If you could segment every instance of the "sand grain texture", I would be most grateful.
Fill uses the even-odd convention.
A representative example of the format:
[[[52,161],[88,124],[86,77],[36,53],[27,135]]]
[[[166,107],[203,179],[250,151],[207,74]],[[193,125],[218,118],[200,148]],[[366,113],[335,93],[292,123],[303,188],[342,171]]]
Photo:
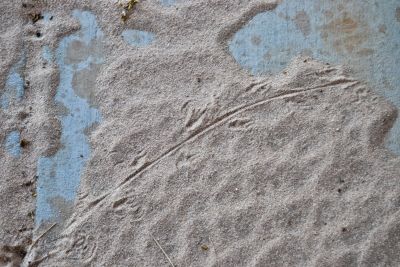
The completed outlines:
[[[383,143],[397,116],[396,108],[362,82],[355,79],[348,67],[331,65],[301,56],[294,58],[284,71],[272,76],[253,76],[240,67],[229,52],[227,44],[233,34],[258,13],[275,8],[278,3],[265,1],[182,0],[171,6],[164,6],[155,0],[141,0],[125,25],[120,20],[121,9],[112,1],[34,1],[37,9],[48,11],[55,17],[47,27],[40,21],[32,25],[21,2],[1,3],[3,14],[14,14],[9,20],[1,15],[1,87],[20,50],[27,50],[27,61],[24,74],[30,85],[19,105],[6,111],[0,109],[1,144],[0,205],[0,265],[19,266],[19,262],[43,258],[38,266],[168,266],[172,262],[174,266],[398,266],[400,262],[400,180],[399,159],[385,148]],[[81,88],[76,94],[87,98],[101,113],[102,121],[86,131],[92,152],[85,166],[73,209],[60,207],[65,212],[56,219],[60,222],[38,241],[34,251],[22,251],[29,247],[29,241],[43,233],[50,224],[37,227],[29,215],[35,208],[35,177],[38,158],[53,155],[60,149],[61,124],[55,115],[66,113],[62,106],[54,102],[59,76],[56,63],[49,63],[43,69],[42,45],[55,49],[63,37],[79,30],[79,23],[70,16],[74,9],[92,11],[104,35],[105,63],[95,68],[98,74],[90,93]],[[2,148],[7,133],[16,129],[31,143],[16,160]],[[145,47],[132,47],[120,35],[127,28],[151,32],[156,38]],[[43,36],[39,39],[35,36],[39,26]],[[22,112],[29,114],[23,119],[17,115]],[[20,185],[32,180],[27,186]]]

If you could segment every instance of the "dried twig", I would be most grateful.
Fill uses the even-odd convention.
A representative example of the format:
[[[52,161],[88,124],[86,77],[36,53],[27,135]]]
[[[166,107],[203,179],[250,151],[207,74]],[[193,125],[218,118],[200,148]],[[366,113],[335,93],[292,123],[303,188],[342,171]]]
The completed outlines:
[[[153,239],[162,252],[165,256],[169,262],[172,267],[175,267],[171,260],[167,254],[156,239],[154,237],[152,234],[150,234]]]
[[[35,245],[39,242],[39,240],[45,236],[51,229],[57,225],[57,223],[54,223],[46,230],[35,239],[32,242],[29,246],[27,250],[26,254],[23,261],[21,265],[21,267],[36,267],[42,262],[52,255],[53,254],[49,253],[43,257],[39,259],[31,259],[33,260],[30,259],[35,257],[35,255],[33,253]]]
[[[32,248],[32,247],[36,245],[39,240],[53,228],[53,227],[57,225],[57,223],[52,224],[46,231],[45,231],[33,241],[30,247]]]

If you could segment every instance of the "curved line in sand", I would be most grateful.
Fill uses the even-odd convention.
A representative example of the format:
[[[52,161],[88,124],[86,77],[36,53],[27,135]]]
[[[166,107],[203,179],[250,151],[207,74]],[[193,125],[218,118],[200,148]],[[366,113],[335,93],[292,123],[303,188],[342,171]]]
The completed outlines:
[[[284,91],[268,98],[259,100],[250,104],[241,105],[227,112],[214,120],[202,128],[199,129],[184,140],[166,150],[158,157],[146,163],[127,177],[116,187],[101,196],[90,202],[88,207],[83,210],[84,211],[93,208],[102,202],[114,192],[129,182],[134,178],[142,174],[165,158],[171,155],[177,151],[182,147],[221,125],[236,115],[268,103],[275,100],[288,98],[310,92],[316,91],[325,88],[340,85],[344,85],[344,89],[353,87],[359,83],[358,81],[347,78],[340,78],[321,85],[304,89],[292,89],[289,91]],[[69,225],[70,226],[76,221],[72,220]],[[87,218],[88,215],[79,218],[82,219]]]

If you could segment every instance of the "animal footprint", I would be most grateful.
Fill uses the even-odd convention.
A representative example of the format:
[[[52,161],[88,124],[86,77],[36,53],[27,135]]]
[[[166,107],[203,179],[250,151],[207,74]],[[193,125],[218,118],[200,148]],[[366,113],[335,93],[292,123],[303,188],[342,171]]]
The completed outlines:
[[[144,151],[140,151],[138,155],[134,158],[130,164],[130,166],[134,166],[138,168],[142,167],[144,165],[148,162],[147,157],[147,153]]]
[[[234,129],[245,129],[249,128],[252,124],[252,121],[250,119],[246,118],[234,118],[229,122],[228,127]]]
[[[66,252],[69,258],[81,261],[89,261],[95,254],[97,247],[97,242],[95,237],[89,233],[90,229],[94,229],[93,228],[90,223],[86,223],[74,234],[73,241],[69,248]]]
[[[188,130],[189,131],[193,131],[200,127],[205,123],[206,117],[207,108],[205,107],[200,109],[190,108],[187,114],[185,121],[185,126]]]
[[[129,219],[130,222],[134,222],[142,220],[143,216],[144,216],[146,211],[145,207],[141,204],[141,202],[136,200],[136,197],[123,197],[113,203],[114,212],[117,217],[121,219],[121,220],[125,218]]]
[[[198,158],[197,153],[183,152],[178,156],[178,157],[175,165],[177,169],[181,169],[180,168],[192,165]]]

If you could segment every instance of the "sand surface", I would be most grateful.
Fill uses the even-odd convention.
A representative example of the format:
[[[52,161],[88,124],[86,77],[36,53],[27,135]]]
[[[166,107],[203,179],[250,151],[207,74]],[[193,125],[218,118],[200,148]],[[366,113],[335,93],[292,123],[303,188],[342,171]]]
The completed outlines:
[[[42,0],[4,1],[0,5],[0,101],[0,266],[400,266],[400,159],[385,146],[385,141],[397,118],[397,108],[369,83],[360,79],[350,66],[319,61],[307,55],[296,55],[277,73],[255,75],[241,66],[231,54],[229,43],[237,32],[258,14],[276,9],[280,2],[251,0],[183,0],[171,1],[143,0],[131,10],[125,24],[120,18],[125,9],[112,0],[46,1]],[[298,14],[297,20],[304,24],[304,15]]]

